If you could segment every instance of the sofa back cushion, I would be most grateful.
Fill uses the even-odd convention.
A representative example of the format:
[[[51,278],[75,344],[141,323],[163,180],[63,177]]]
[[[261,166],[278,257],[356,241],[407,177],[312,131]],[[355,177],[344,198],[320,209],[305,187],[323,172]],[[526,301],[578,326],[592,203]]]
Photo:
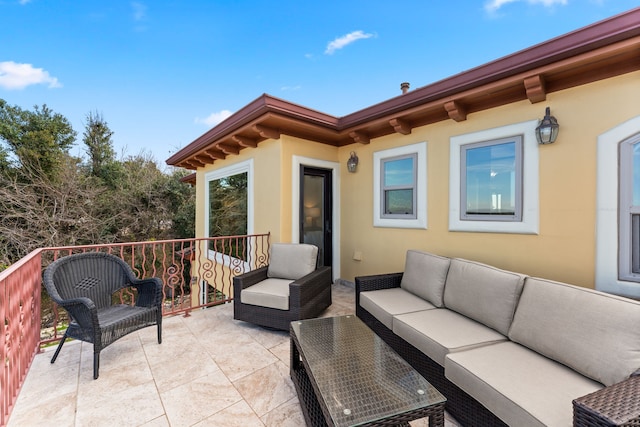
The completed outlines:
[[[318,250],[317,246],[308,244],[298,244],[272,243],[270,249],[270,255],[267,276],[273,278],[296,280],[305,276],[313,272],[316,268]]]
[[[444,302],[446,307],[492,328],[506,336],[508,333],[523,286],[525,275],[503,270],[483,264],[461,259],[452,259],[445,285]]]
[[[570,367],[583,375],[608,386],[623,380],[640,367],[640,303],[635,301],[584,288],[537,278],[527,278],[509,335],[510,339],[527,347],[545,356]]]
[[[406,256],[405,267],[401,281],[401,288],[429,302],[438,308],[444,306],[443,297],[445,283],[450,264],[451,259],[415,250],[408,250]]]

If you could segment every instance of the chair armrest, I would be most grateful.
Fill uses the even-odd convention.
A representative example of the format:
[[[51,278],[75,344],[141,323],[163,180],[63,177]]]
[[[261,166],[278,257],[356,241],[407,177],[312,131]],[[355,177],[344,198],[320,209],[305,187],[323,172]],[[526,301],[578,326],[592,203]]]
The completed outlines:
[[[97,329],[98,323],[97,309],[93,301],[86,297],[80,297],[66,300],[54,300],[59,306],[64,308],[69,314],[72,320],[76,322],[83,330]]]
[[[242,289],[244,289],[256,284],[263,280],[267,279],[267,274],[268,268],[269,267],[265,266],[237,276],[233,277],[234,295],[239,296]]]
[[[640,425],[640,376],[633,374],[631,377],[619,383],[604,388],[588,395],[573,400],[574,419],[573,423],[575,427],[590,426],[625,426]]]
[[[289,284],[290,307],[293,306],[300,307],[313,298],[328,287],[330,288],[332,284],[332,278],[331,267],[320,267],[309,274]]]
[[[135,306],[146,307],[162,306],[162,296],[163,282],[158,278],[148,278],[146,279],[136,279],[132,281],[131,286],[137,289],[138,293]]]

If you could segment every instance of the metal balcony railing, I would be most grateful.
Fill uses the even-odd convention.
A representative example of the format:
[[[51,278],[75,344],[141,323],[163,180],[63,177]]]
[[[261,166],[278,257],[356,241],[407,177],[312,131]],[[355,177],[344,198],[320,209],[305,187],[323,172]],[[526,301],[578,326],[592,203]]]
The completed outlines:
[[[163,294],[164,298],[163,315],[189,314],[193,310],[233,301],[233,277],[268,264],[269,244],[269,234],[173,240],[50,248],[38,249],[0,273],[0,318],[3,322],[0,331],[0,346],[2,365],[0,372],[0,426],[5,426],[33,359],[42,346],[51,345],[62,337],[68,321],[65,310],[59,310],[43,290],[42,273],[49,264],[60,257],[82,252],[99,251],[117,255],[128,263],[139,278],[159,277],[164,284]],[[121,303],[128,303],[133,300],[133,290],[127,290],[113,297]]]

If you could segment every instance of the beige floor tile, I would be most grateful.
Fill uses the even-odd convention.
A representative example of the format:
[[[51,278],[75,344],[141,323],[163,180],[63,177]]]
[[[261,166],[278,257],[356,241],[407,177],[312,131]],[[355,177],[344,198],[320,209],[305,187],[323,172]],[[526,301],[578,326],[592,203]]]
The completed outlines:
[[[76,416],[76,393],[75,390],[71,393],[64,394],[57,392],[43,399],[25,404],[19,401],[10,416],[7,427],[23,427],[27,426],[34,427],[48,427],[52,426],[61,427],[71,427],[75,426]]]
[[[95,394],[95,389],[90,393],[79,393],[76,418],[76,426],[83,426],[107,427],[116,426],[138,426],[160,417],[164,414],[164,409],[154,382],[149,382],[131,387],[123,387],[117,390],[110,390],[101,394]]]
[[[281,405],[262,417],[261,419],[266,427],[296,427],[305,426],[305,422],[299,402],[296,397]]]
[[[278,360],[271,352],[256,342],[253,341],[236,347],[233,351],[228,351],[215,355],[214,359],[216,363],[229,379],[233,382],[265,367],[272,364]]]
[[[277,362],[267,366],[233,383],[244,399],[248,403],[258,416],[262,416],[273,410],[277,407],[290,400],[296,396],[296,391],[290,379],[288,365],[284,365],[281,361]]]
[[[193,312],[187,317],[177,315],[163,319],[163,343],[158,345],[156,327],[146,328],[120,339],[102,351],[99,380],[93,380],[93,352],[91,344],[69,341],[64,346],[55,364],[50,364],[55,346],[36,356],[9,421],[8,427],[41,426],[83,427],[87,426],[200,427],[214,426],[229,427],[241,426],[294,427],[304,426],[304,418],[289,376],[289,336],[287,331],[273,331],[233,319],[233,303]],[[322,317],[354,314],[354,289],[340,285],[333,285],[333,305],[322,313]],[[446,427],[458,427],[454,419],[446,418]],[[411,424],[418,427],[426,424],[421,420]]]
[[[264,427],[264,425],[254,412],[245,401],[242,401],[230,406],[193,426],[195,427]]]
[[[207,418],[242,400],[241,396],[228,379],[221,371],[217,371],[175,388],[161,394],[162,401],[171,427],[183,427],[190,426]]]

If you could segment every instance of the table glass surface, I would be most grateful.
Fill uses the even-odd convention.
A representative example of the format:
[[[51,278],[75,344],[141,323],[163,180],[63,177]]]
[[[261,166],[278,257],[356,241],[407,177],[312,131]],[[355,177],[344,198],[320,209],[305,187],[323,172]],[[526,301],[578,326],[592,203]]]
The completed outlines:
[[[352,426],[367,422],[379,420],[445,402],[445,398],[428,382],[355,315],[313,319],[292,322],[292,330],[298,343],[300,351],[321,394],[318,398],[323,400],[335,426]]]

